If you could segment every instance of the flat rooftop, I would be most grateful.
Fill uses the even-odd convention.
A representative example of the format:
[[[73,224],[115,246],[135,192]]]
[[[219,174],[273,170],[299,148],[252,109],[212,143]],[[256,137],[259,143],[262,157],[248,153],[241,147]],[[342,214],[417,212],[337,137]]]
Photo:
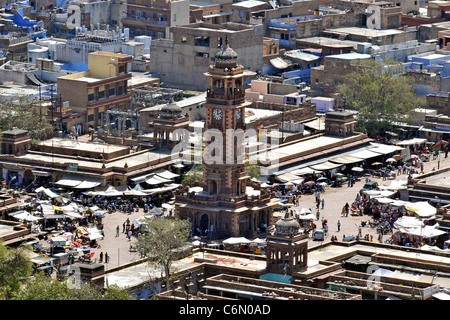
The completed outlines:
[[[103,164],[101,161],[93,161],[86,158],[77,158],[61,156],[56,154],[54,156],[34,153],[31,153],[20,156],[14,158],[17,163],[24,161],[36,161],[41,162],[44,166],[53,163],[56,165],[63,165],[67,166],[68,163],[78,163],[78,167],[87,167],[94,170],[102,168]],[[169,152],[154,152],[150,151],[148,152],[138,153],[136,154],[132,153],[119,159],[105,163],[106,168],[124,167],[126,163],[128,167],[132,167],[160,159],[163,160],[168,157],[170,158]]]
[[[352,35],[362,36],[369,37],[380,37],[405,33],[405,31],[394,29],[379,29],[379,30],[360,27],[341,27],[337,28],[327,29],[326,32],[333,33],[342,33]]]
[[[39,145],[45,146],[49,147],[49,146],[53,147],[69,149],[75,149],[79,150],[86,151],[101,153],[110,153],[123,150],[130,149],[126,146],[119,146],[111,144],[95,143],[85,142],[68,139],[58,138],[53,138],[41,142]]]
[[[274,151],[271,151],[269,156],[270,158],[275,157],[283,158],[283,157],[295,154],[312,150],[319,148],[322,150],[326,150],[327,146],[339,142],[343,143],[346,139],[345,137],[329,136],[324,135],[315,138],[307,139],[285,146],[280,147]]]
[[[345,40],[341,40],[333,38],[323,37],[308,37],[306,38],[299,38],[295,41],[299,42],[315,44],[325,46],[343,46],[352,47],[355,49],[357,49],[359,43],[362,43],[359,41]]]
[[[449,188],[448,189],[450,190],[450,167],[449,170],[435,174],[420,180],[422,182],[426,183],[426,185]]]
[[[258,119],[260,119],[268,117],[277,115],[282,113],[282,111],[265,109],[253,108],[246,107],[245,117],[245,121],[246,123],[250,123],[255,121]]]

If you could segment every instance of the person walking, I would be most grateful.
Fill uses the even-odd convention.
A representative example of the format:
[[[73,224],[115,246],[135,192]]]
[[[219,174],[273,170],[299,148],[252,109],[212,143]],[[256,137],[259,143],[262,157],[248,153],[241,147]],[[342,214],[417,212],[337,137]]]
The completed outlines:
[[[130,230],[132,229],[128,230],[128,235],[127,233],[129,241],[131,241],[132,231]]]
[[[321,201],[322,207],[322,209],[324,209],[325,201],[323,197]]]
[[[105,263],[109,263],[109,256],[107,252],[105,254]]]
[[[116,230],[116,237],[119,237],[120,229],[119,225],[117,225]]]
[[[341,224],[339,219],[337,222],[338,232],[340,231]]]
[[[103,259],[103,252],[101,252],[99,256],[99,262],[102,263]]]

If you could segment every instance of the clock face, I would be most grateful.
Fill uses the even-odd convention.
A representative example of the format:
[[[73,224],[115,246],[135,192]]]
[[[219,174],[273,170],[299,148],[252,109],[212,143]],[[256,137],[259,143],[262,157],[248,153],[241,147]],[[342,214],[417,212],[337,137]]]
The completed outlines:
[[[236,112],[236,119],[240,119],[242,115],[242,109],[237,109]]]
[[[214,119],[219,120],[223,119],[222,118],[222,110],[220,109],[214,109],[213,111],[213,115]]]

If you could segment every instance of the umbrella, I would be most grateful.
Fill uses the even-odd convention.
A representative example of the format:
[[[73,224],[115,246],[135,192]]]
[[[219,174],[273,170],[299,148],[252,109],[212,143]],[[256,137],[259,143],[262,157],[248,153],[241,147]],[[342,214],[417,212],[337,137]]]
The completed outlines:
[[[341,173],[337,173],[334,175],[339,176],[343,176],[345,175]]]
[[[199,240],[202,239],[198,236],[194,236],[193,235],[192,240]]]
[[[380,162],[376,162],[372,163],[373,166],[382,165],[382,163]]]
[[[315,184],[315,182],[313,181],[309,181],[304,184],[310,186],[311,186]]]
[[[419,156],[414,154],[409,157],[413,159],[419,158]]]
[[[317,179],[317,182],[321,181],[325,181],[329,179],[325,177],[321,177]]]
[[[396,162],[397,160],[393,158],[390,158],[385,161],[387,162]]]
[[[322,182],[317,185],[321,186],[327,186],[327,183],[326,182]]]
[[[360,172],[364,171],[364,169],[360,167],[354,167],[353,166],[352,171]]]
[[[402,156],[400,155],[394,155],[393,158],[397,160],[397,161],[402,159]]]

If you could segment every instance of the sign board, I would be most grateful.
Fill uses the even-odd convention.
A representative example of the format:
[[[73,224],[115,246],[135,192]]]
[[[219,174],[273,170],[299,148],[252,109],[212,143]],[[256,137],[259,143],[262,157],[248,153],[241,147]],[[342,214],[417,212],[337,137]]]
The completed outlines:
[[[67,170],[76,171],[78,171],[78,163],[68,163],[67,166]]]

